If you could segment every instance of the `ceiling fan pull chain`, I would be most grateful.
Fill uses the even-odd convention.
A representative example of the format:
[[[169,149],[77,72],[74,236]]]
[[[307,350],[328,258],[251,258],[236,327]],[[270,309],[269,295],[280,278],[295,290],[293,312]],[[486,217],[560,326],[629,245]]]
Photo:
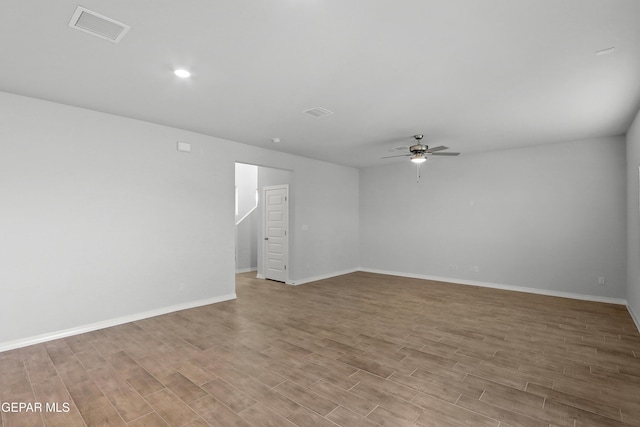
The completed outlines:
[[[416,165],[417,169],[417,183],[421,182],[420,181],[421,176],[420,173],[420,164],[418,164]]]

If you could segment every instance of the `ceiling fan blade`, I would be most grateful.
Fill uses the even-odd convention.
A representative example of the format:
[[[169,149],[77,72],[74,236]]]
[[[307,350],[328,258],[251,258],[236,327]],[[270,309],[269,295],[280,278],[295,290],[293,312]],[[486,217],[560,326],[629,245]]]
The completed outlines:
[[[437,146],[432,148],[430,147],[427,151],[427,153],[432,153],[434,152],[448,149],[450,147],[442,146]]]
[[[436,156],[457,156],[461,154],[457,152],[451,152],[441,153],[435,152],[437,153],[431,153],[431,155]]]
[[[404,157],[411,156],[411,154],[405,154],[401,155],[397,155],[391,156],[381,157],[381,159],[393,158],[398,157]]]

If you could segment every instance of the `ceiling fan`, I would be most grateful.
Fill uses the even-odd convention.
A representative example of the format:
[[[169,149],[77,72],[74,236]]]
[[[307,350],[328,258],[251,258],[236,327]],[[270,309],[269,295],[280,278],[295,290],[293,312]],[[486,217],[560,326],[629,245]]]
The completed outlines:
[[[417,134],[412,137],[417,141],[417,144],[410,146],[409,149],[410,153],[408,154],[390,156],[382,157],[382,159],[397,157],[405,157],[410,156],[413,163],[420,164],[427,160],[427,154],[435,156],[457,156],[461,153],[453,152],[449,152],[443,153],[442,150],[446,150],[450,147],[443,146],[439,146],[430,148],[426,145],[421,145],[421,141],[425,135]]]

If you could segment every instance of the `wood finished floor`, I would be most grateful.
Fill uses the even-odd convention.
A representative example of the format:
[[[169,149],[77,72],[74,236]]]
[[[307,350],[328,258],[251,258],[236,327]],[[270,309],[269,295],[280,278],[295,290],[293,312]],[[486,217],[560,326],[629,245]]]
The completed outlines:
[[[357,273],[297,287],[253,279],[250,273],[237,276],[237,300],[174,313],[0,354],[0,402],[68,402],[69,413],[1,413],[0,426],[193,426],[277,427],[348,426],[591,426],[596,427],[640,425],[640,336],[625,308],[620,306],[362,273]]]

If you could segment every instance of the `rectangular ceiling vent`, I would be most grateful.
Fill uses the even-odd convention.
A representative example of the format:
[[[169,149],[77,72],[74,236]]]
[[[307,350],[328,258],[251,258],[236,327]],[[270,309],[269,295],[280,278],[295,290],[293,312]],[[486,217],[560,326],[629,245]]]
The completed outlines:
[[[117,43],[122,39],[129,30],[130,26],[114,20],[105,16],[80,6],[79,5],[69,23],[69,27],[94,35],[112,42]]]
[[[321,107],[315,107],[304,111],[304,113],[308,114],[314,117],[320,117],[328,115],[333,114],[333,112]]]

